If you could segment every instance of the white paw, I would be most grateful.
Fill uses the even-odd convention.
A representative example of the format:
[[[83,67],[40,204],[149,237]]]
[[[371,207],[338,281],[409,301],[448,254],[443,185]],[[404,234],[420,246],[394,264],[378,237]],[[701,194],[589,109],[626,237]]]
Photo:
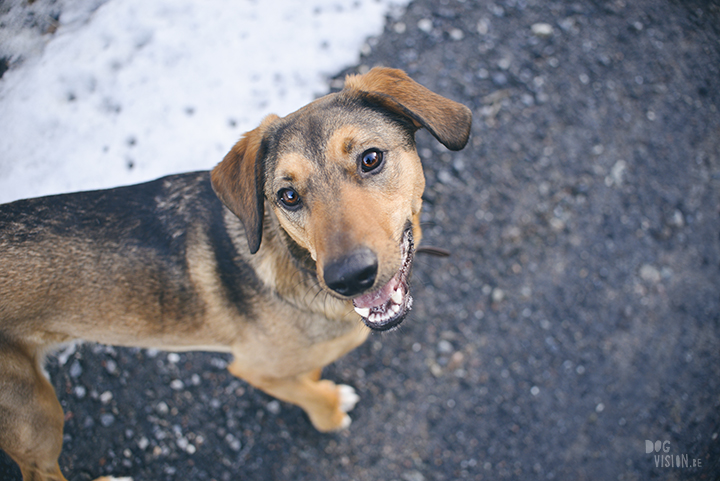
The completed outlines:
[[[352,410],[360,399],[360,398],[352,387],[347,385],[338,385],[340,403],[339,407],[341,411],[346,413]],[[349,416],[346,417],[347,424],[349,427],[350,421]]]

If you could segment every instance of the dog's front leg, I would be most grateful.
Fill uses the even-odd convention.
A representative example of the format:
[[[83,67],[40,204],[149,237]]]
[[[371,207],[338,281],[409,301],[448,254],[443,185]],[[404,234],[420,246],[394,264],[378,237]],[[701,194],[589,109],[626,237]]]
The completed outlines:
[[[265,375],[258,375],[248,371],[238,362],[234,362],[227,368],[231,373],[270,395],[279,399],[299,406],[306,412],[315,428],[322,432],[326,432],[346,428],[351,424],[351,417],[347,414],[355,405],[359,398],[352,387],[345,385],[338,385],[328,380],[320,379],[321,369],[315,369],[309,372],[298,375],[286,377],[273,377]]]

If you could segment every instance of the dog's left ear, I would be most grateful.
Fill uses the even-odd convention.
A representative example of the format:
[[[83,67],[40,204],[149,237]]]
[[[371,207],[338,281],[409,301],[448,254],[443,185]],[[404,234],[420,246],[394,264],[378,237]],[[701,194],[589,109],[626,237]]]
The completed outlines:
[[[233,147],[220,163],[212,170],[211,177],[212,187],[220,199],[243,223],[251,254],[255,254],[258,250],[262,239],[262,225],[264,214],[264,185],[263,162],[264,153],[262,146],[264,136],[269,126],[280,117],[273,115],[268,115],[257,128],[245,134]]]
[[[467,143],[471,129],[472,115],[470,109],[463,105],[438,95],[414,81],[403,70],[380,67],[375,67],[366,74],[347,76],[345,83],[345,91],[356,91],[372,102],[412,120],[418,128],[424,127],[439,141],[450,150],[461,150]]]

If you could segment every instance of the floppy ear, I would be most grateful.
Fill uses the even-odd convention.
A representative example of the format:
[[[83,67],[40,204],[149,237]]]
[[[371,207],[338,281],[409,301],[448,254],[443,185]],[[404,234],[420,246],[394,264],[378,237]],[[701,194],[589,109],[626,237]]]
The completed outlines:
[[[211,172],[211,182],[214,190],[222,202],[242,221],[246,234],[250,251],[253,255],[258,251],[262,236],[262,225],[264,214],[264,184],[263,161],[264,154],[262,144],[265,132],[272,123],[280,117],[273,115],[268,115],[257,128],[245,134],[233,147],[220,163]]]
[[[424,127],[439,141],[450,150],[461,150],[466,144],[469,137],[472,119],[472,111],[463,105],[436,94],[414,81],[403,70],[377,67],[362,75],[351,75],[346,78],[345,91],[356,91],[365,97],[391,111],[402,115],[412,120],[418,128]]]

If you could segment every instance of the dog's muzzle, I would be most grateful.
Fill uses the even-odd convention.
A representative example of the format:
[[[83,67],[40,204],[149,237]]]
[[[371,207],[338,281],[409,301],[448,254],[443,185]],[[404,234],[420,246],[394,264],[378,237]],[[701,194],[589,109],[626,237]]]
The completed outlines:
[[[388,283],[376,290],[353,299],[353,304],[356,312],[361,316],[364,323],[372,329],[382,331],[391,329],[399,325],[412,307],[413,299],[409,292],[409,277],[414,255],[414,246],[412,238],[412,230],[408,229],[405,233],[400,247],[401,251],[402,263],[399,270]]]

